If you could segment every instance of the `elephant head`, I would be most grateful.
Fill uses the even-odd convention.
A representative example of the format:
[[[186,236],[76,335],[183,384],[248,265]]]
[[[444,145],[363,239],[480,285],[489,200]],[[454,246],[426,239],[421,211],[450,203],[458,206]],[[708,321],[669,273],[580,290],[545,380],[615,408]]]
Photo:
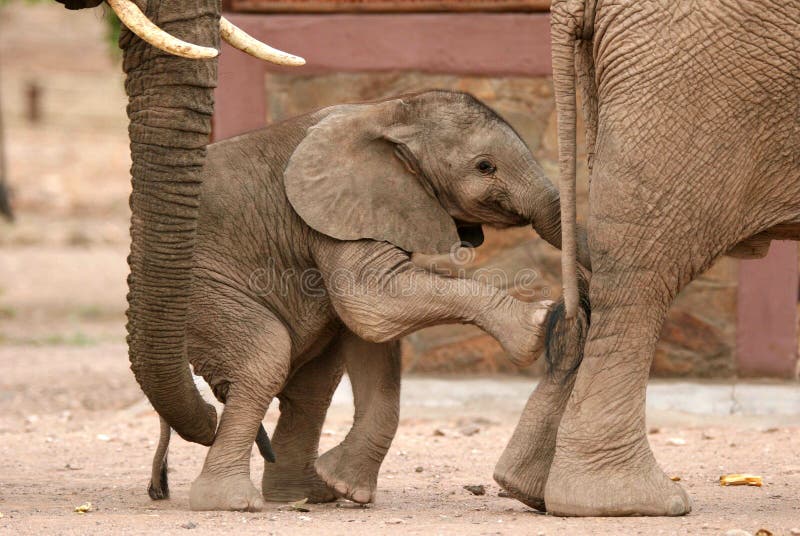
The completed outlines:
[[[201,397],[194,384],[185,355],[185,327],[200,188],[199,172],[203,165],[210,136],[213,107],[213,91],[217,81],[217,53],[221,34],[233,45],[253,55],[279,63],[299,65],[302,59],[275,50],[253,39],[220,18],[220,0],[208,0],[163,2],[159,0],[107,0],[126,26],[120,38],[129,104],[132,187],[130,202],[132,212],[128,323],[129,357],[137,380],[158,413],[185,439],[205,444],[213,442],[216,425],[216,412]],[[100,4],[100,0],[57,0],[70,9],[92,8]]]
[[[429,91],[366,104],[338,106],[322,112],[323,118],[312,127],[293,153],[285,172],[287,196],[297,213],[315,230],[339,240],[371,239],[387,241],[409,252],[428,253],[447,253],[458,241],[477,247],[483,240],[481,223],[500,228],[531,224],[545,240],[557,247],[561,245],[559,195],[519,135],[493,111],[469,94],[449,91]],[[580,253],[582,262],[589,264],[585,241]]]

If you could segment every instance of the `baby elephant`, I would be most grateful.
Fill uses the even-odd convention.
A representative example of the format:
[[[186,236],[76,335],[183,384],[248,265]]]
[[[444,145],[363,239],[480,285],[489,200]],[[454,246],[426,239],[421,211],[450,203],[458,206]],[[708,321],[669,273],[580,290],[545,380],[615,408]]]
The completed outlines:
[[[378,471],[397,428],[400,374],[397,339],[421,328],[446,323],[473,323],[496,337],[516,364],[529,365],[540,353],[547,304],[521,302],[498,288],[469,279],[443,277],[411,263],[411,253],[446,253],[462,245],[480,245],[483,223],[498,228],[531,224],[549,243],[560,247],[559,196],[518,134],[494,112],[467,93],[430,91],[371,103],[334,106],[210,146],[204,172],[187,337],[189,361],[226,405],[201,473],[190,489],[191,509],[259,510],[264,503],[249,477],[250,450],[268,406],[275,395],[280,399],[280,417],[272,440],[276,461],[266,465],[262,487],[265,500],[331,500],[338,494],[362,503],[373,500]],[[317,459],[320,432],[329,403],[346,365],[353,386],[356,409],[354,426],[342,444]],[[160,452],[156,470],[166,455]]]

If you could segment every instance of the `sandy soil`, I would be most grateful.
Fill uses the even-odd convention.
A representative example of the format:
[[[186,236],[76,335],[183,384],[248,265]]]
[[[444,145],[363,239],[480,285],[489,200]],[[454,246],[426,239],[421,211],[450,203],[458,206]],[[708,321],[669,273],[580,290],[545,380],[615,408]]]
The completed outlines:
[[[75,534],[98,533],[150,534],[193,527],[193,533],[213,533],[233,529],[238,533],[286,534],[721,534],[733,527],[753,532],[761,528],[787,535],[800,524],[800,429],[791,426],[733,425],[722,418],[709,420],[700,428],[652,423],[650,441],[663,468],[671,475],[679,476],[695,502],[692,515],[675,519],[565,519],[538,514],[514,500],[498,497],[499,488],[491,480],[493,466],[510,436],[525,397],[498,397],[489,403],[449,404],[447,392],[431,393],[429,403],[405,403],[399,432],[381,473],[377,503],[365,509],[345,502],[309,506],[309,512],[295,512],[285,505],[271,504],[262,514],[188,512],[188,487],[200,470],[206,448],[175,439],[170,453],[172,500],[153,503],[145,492],[158,419],[143,399],[127,367],[124,344],[99,344],[87,346],[0,346],[0,528],[23,534]],[[351,406],[346,400],[335,402],[325,426],[321,447],[323,451],[342,440],[350,425]],[[720,474],[747,471],[764,476],[765,487],[719,487]],[[252,460],[254,482],[260,482],[261,463],[255,451]],[[462,486],[485,484],[485,496],[474,496]],[[81,516],[72,510],[89,500],[94,510]],[[269,411],[266,423],[273,427],[277,411]],[[478,427],[476,435],[464,436],[463,428]],[[684,438],[685,446],[670,445],[672,438]],[[408,382],[412,399],[415,379]]]

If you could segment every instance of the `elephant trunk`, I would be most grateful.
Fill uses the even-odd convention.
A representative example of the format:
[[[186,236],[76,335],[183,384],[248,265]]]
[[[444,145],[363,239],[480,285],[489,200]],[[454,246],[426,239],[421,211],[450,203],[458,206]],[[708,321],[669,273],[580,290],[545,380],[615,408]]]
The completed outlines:
[[[540,184],[544,187],[531,191],[526,212],[535,231],[546,241],[558,249],[562,249],[562,231],[559,193],[549,180],[542,173],[532,183]],[[576,229],[577,235],[577,260],[585,268],[591,271],[591,263],[587,241],[586,229],[579,224]]]
[[[129,258],[128,337],[131,367],[141,387],[158,413],[185,439],[207,445],[213,442],[216,425],[216,411],[205,402],[195,386],[186,357],[186,323],[200,188],[200,174],[210,136],[214,89],[217,77],[217,59],[193,60],[170,55],[151,46],[129,31],[124,31],[119,40],[124,56],[132,160],[131,230],[132,244]],[[146,3],[146,16],[172,35],[193,43],[219,49],[219,0],[199,0],[195,2],[166,2],[137,0],[141,8]]]

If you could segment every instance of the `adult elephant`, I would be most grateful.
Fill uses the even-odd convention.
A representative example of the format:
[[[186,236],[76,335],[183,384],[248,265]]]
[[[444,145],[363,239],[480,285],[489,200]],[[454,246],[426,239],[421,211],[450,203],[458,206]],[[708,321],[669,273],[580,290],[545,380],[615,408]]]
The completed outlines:
[[[589,244],[593,273],[590,288],[592,315],[584,356],[568,399],[550,419],[558,423],[556,447],[535,452],[525,449],[526,434],[516,433],[499,468],[507,486],[528,504],[544,506],[555,515],[683,515],[692,509],[685,491],[658,468],[645,433],[645,387],[661,326],[675,294],[722,255],[764,256],[772,239],[800,239],[800,60],[800,3],[773,0],[699,3],[686,0],[623,2],[599,0],[555,0],[552,6],[554,84],[558,108],[565,293],[568,317],[575,315],[577,302],[575,271],[575,74],[583,94],[592,180],[590,192]],[[520,424],[531,433],[555,433],[526,414]],[[552,464],[533,463],[548,456]]]
[[[220,18],[220,0],[178,0],[167,2],[156,0],[109,0],[109,4],[131,31],[124,29],[120,38],[129,104],[132,187],[130,203],[132,209],[128,323],[129,357],[137,380],[158,413],[185,439],[207,445],[213,442],[216,425],[215,409],[203,400],[193,382],[185,353],[185,326],[191,279],[191,262],[195,244],[200,184],[199,173],[203,165],[210,136],[213,107],[213,91],[217,81],[217,53],[221,33],[231,44],[263,59],[286,64],[303,64],[302,59],[275,50],[251,38]],[[93,8],[102,0],[57,0],[69,9]]]

